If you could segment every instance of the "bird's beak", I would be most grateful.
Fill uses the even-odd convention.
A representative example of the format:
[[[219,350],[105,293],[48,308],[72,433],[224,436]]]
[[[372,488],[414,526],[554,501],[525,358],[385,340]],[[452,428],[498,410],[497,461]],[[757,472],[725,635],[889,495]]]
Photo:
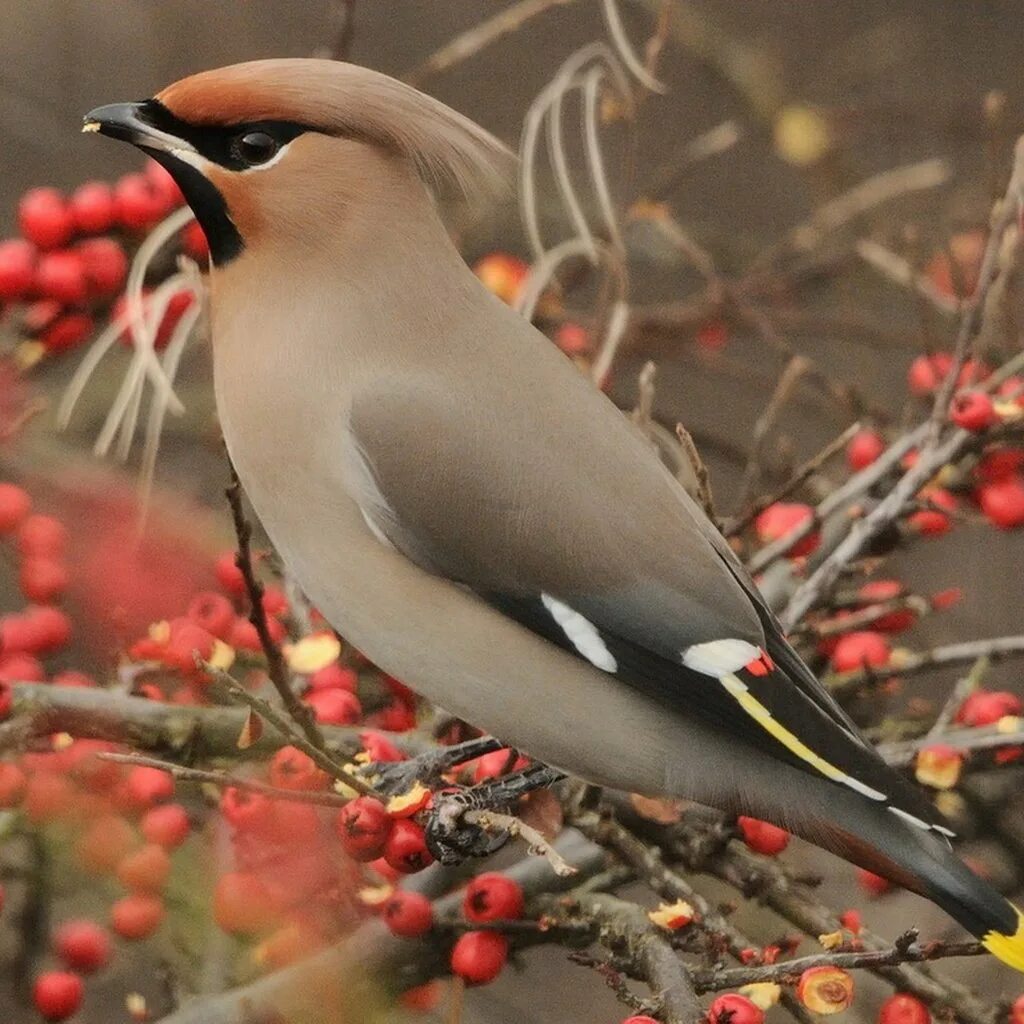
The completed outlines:
[[[97,133],[128,142],[145,149],[163,151],[177,155],[186,152],[194,153],[195,149],[189,142],[160,128],[158,122],[162,108],[152,100],[138,102],[118,103],[101,106],[91,111],[84,117],[82,131],[88,133]]]

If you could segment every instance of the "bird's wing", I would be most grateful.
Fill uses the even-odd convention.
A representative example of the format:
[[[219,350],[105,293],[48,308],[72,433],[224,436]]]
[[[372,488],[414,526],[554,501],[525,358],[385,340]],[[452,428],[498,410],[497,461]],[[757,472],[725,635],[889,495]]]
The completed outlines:
[[[776,621],[737,560],[697,506],[663,468],[635,429],[585,382],[559,378],[562,391],[540,406],[551,411],[550,422],[528,417],[514,395],[482,401],[453,392],[442,376],[392,379],[361,391],[352,407],[348,441],[360,508],[374,532],[423,568],[465,586],[502,614],[665,706],[668,712],[691,716],[774,757],[888,805],[902,818],[943,830],[938,813],[913,785],[885,765],[784,639]],[[573,422],[558,411],[579,407],[594,415],[588,434],[572,436]]]

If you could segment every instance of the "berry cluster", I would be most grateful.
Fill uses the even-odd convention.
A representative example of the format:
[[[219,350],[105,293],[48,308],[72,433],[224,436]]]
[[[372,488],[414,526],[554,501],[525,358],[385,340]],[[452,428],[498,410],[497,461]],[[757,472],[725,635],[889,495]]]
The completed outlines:
[[[29,365],[43,356],[77,348],[92,336],[98,324],[123,317],[124,305],[121,295],[126,282],[130,257],[146,233],[183,203],[183,197],[168,172],[150,159],[141,172],[127,174],[112,185],[99,181],[87,182],[68,196],[51,187],[34,188],[21,197],[17,211],[21,237],[0,241],[0,312],[17,307],[22,333],[32,341],[19,352],[22,365]],[[171,296],[158,328],[157,345],[165,343],[193,298],[188,291]],[[208,247],[201,229],[194,220],[181,232],[180,251],[203,265],[208,257]],[[121,340],[130,345],[131,331],[127,327]]]

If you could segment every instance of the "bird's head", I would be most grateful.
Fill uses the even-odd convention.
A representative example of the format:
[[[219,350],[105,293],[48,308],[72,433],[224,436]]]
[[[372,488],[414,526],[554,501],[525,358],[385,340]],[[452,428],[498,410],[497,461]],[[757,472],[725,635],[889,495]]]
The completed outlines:
[[[466,191],[493,188],[503,182],[512,158],[504,146],[476,124],[437,101],[385,75],[343,62],[308,59],[276,59],[239,64],[198,74],[174,83],[149,100],[100,106],[85,116],[83,130],[125,140],[148,152],[173,175],[208,236],[214,265],[224,265],[277,230],[309,239],[339,207],[370,201],[413,173],[430,183],[449,181]]]

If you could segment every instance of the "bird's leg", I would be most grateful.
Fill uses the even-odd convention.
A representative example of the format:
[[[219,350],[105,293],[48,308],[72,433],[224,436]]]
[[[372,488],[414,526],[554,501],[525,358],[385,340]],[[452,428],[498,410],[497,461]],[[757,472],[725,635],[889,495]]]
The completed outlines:
[[[439,746],[415,757],[400,762],[371,762],[360,769],[360,775],[373,779],[375,789],[386,795],[395,795],[408,792],[418,781],[429,788],[434,788],[446,772],[459,765],[502,748],[502,744],[493,737],[484,736],[447,746]]]
[[[543,764],[534,764],[525,770],[472,787],[445,790],[436,796],[426,826],[426,842],[432,854],[442,864],[457,864],[469,857],[486,856],[504,845],[509,836],[508,832],[489,830],[464,819],[469,812],[490,810],[499,811],[508,809],[521,797],[538,789],[549,787],[566,777],[564,773]]]

